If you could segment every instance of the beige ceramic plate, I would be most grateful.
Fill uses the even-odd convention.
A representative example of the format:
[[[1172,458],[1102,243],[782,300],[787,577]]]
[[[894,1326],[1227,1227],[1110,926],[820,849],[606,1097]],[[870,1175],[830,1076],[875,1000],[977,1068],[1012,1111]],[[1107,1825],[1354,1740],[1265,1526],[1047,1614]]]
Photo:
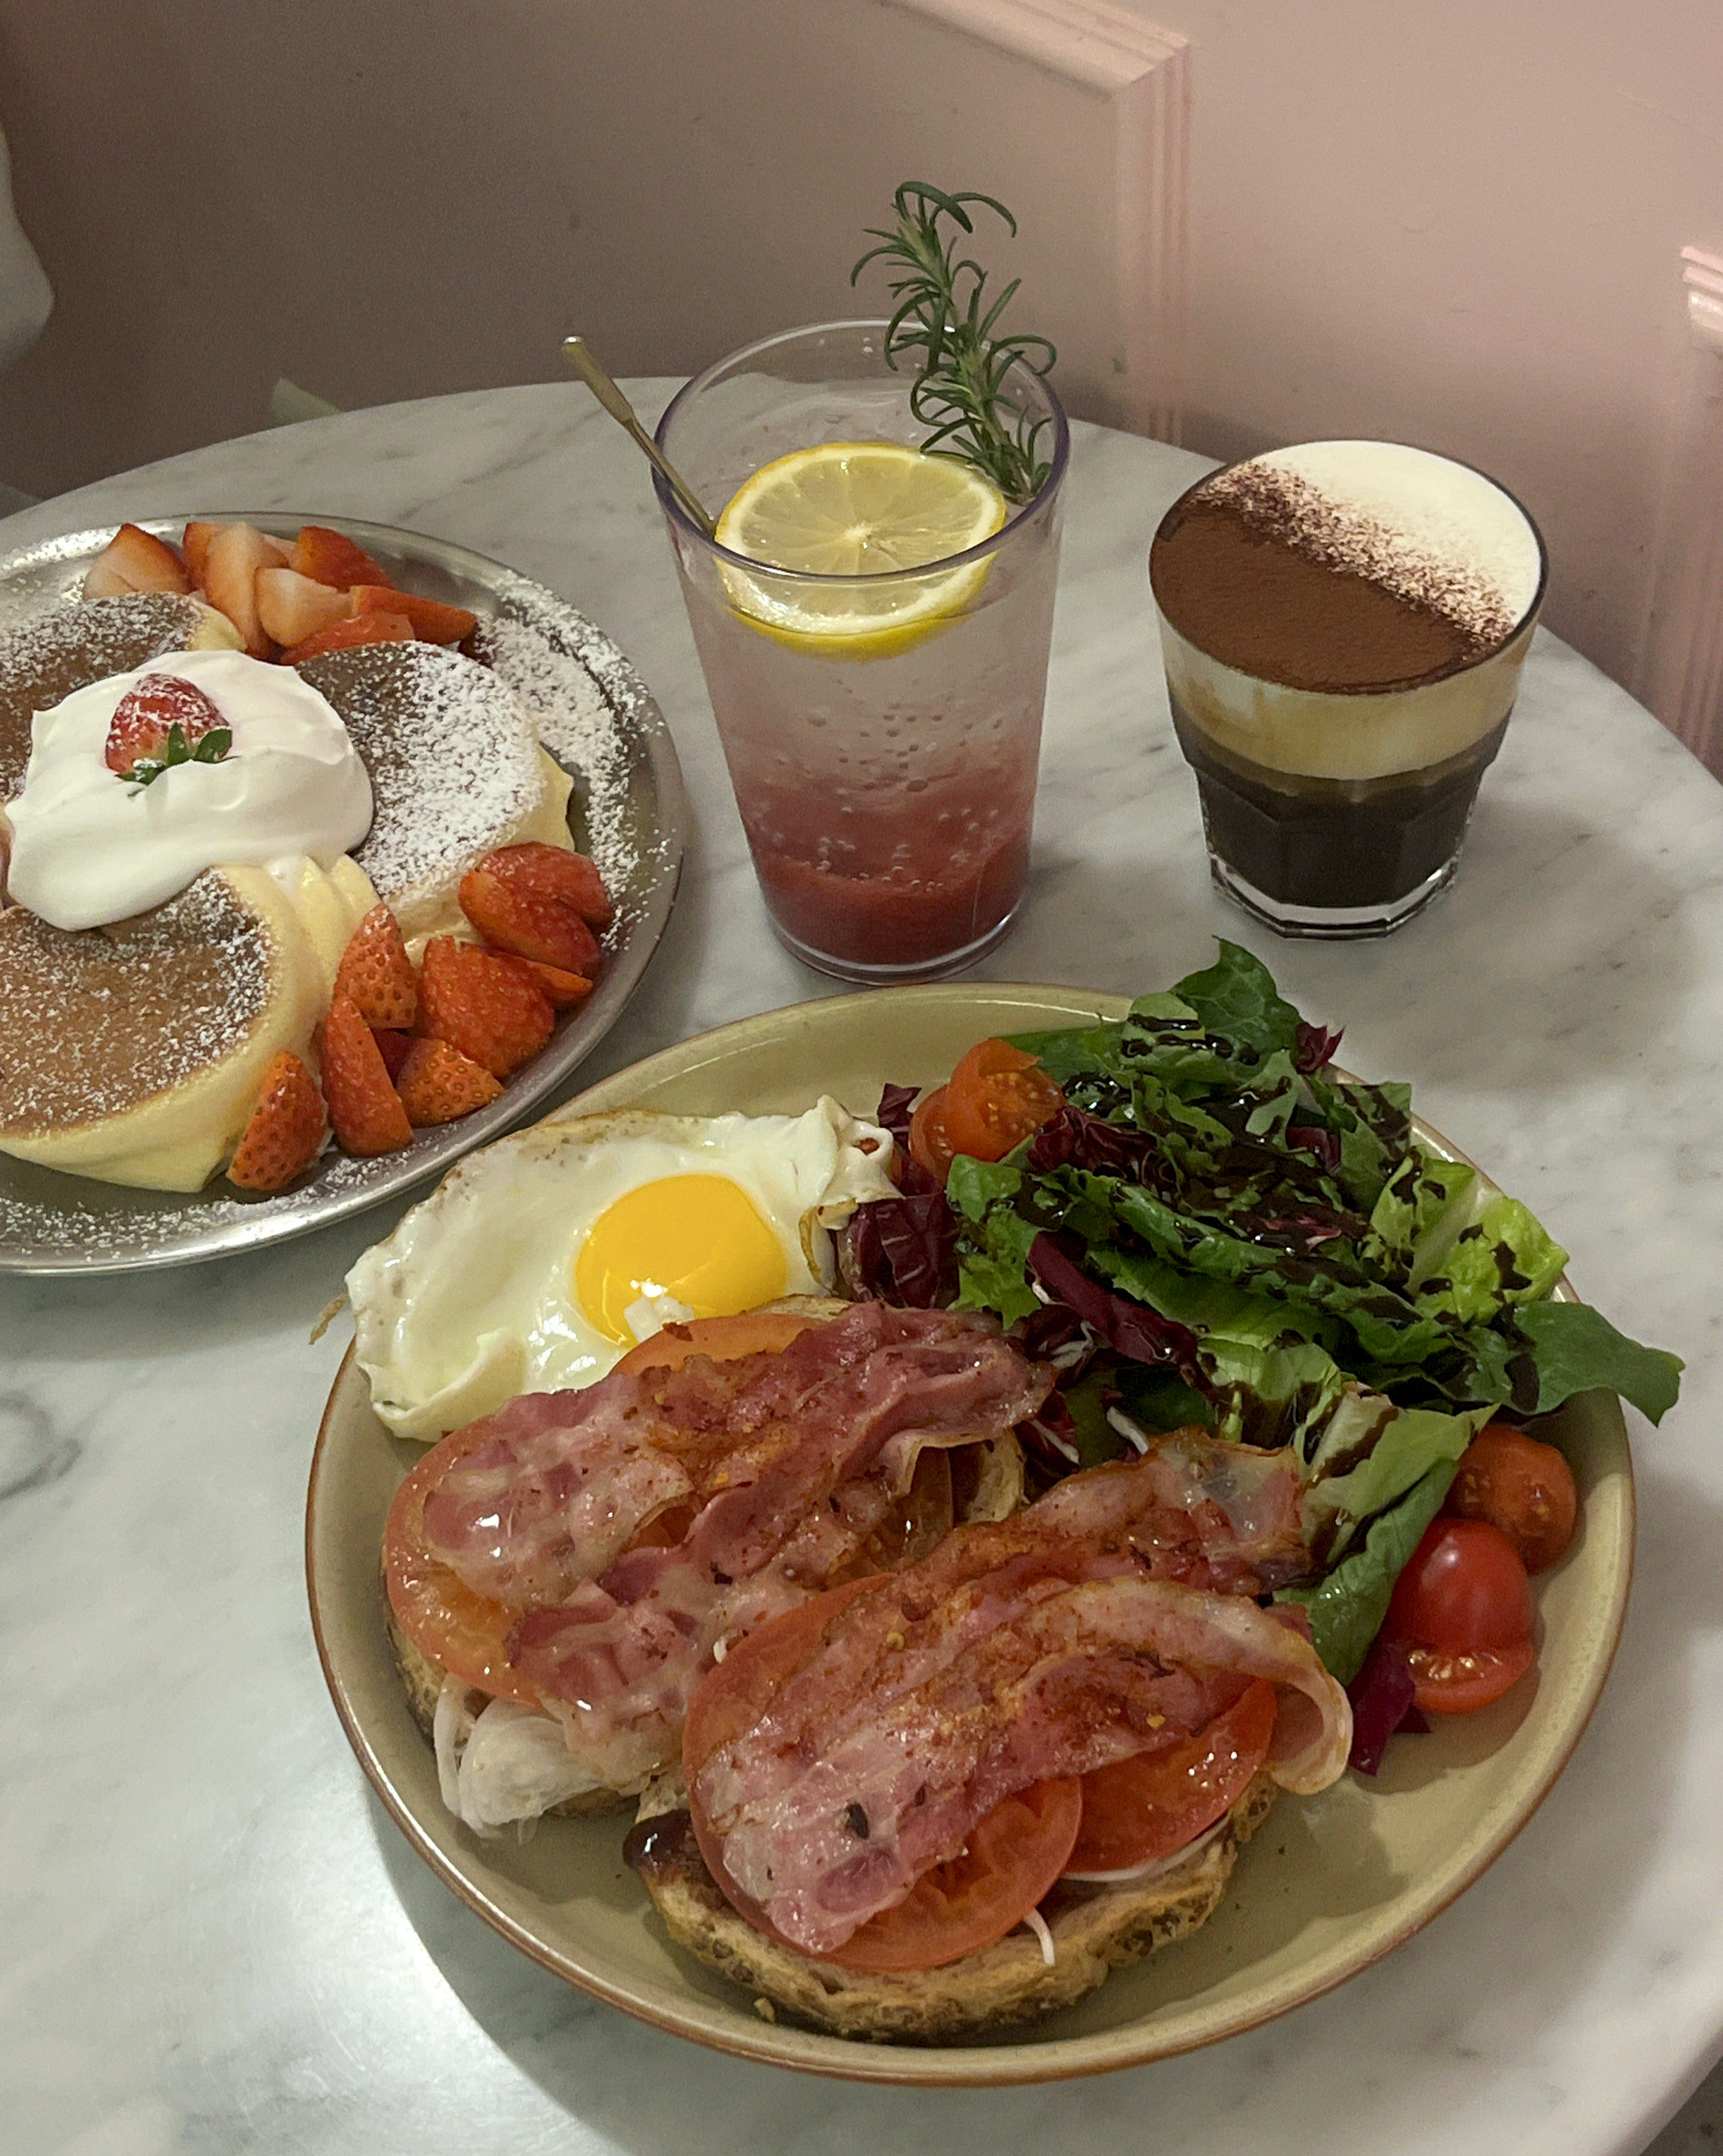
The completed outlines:
[[[389,1437],[371,1413],[366,1382],[348,1358],[332,1390],[311,1471],[306,1554],[314,1628],[335,1703],[366,1773],[417,1851],[485,1920],[550,1970],[652,2023],[715,2047],[783,2066],[858,2079],[952,2085],[1026,2082],[1121,2067],[1199,2046],[1256,2025],[1338,1984],[1416,1932],[1479,1875],[1526,1822],[1564,1767],[1603,1686],[1623,1616],[1631,1564],[1633,1499],[1624,1425],[1614,1399],[1588,1399],[1565,1410],[1564,1436],[1584,1496],[1583,1531],[1564,1563],[1537,1587],[1543,1639],[1538,1675],[1493,1708],[1395,1746],[1374,1785],[1351,1774],[1315,1799],[1284,1798],[1238,1863],[1225,1900],[1204,1930],[1110,1979],[1084,2004],[998,2045],[931,2049],[852,2042],[762,2020],[751,1999],[669,1946],[620,1854],[625,1820],[545,1821],[531,1843],[480,1843],[442,1808],[432,1754],[408,1715],[384,1632],[377,1560],[382,1523],[394,1487],[422,1448]],[[859,1110],[871,1109],[883,1081],[933,1083],[979,1038],[1124,1013],[1125,1000],[1048,988],[972,986],[904,989],[815,1002],[745,1021],[684,1044],[608,1080],[559,1112],[567,1115],[630,1104],[685,1113],[799,1111],[828,1090]]]

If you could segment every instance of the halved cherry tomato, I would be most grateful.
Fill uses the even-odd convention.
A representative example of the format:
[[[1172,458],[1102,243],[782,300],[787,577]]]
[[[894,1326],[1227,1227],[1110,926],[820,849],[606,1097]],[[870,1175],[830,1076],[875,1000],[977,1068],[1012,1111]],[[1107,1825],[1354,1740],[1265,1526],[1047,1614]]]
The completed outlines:
[[[1385,1628],[1388,1634],[1420,1645],[1457,1651],[1506,1646],[1530,1635],[1536,1614],[1526,1568],[1501,1531],[1481,1521],[1439,1518],[1431,1523],[1395,1584]]]
[[[955,1152],[945,1125],[944,1114],[946,1089],[942,1086],[923,1097],[912,1114],[910,1132],[910,1149],[914,1160],[943,1186]]]
[[[1276,1697],[1272,1685],[1257,1680],[1203,1732],[1162,1750],[1139,1754],[1083,1776],[1083,1820],[1066,1869],[1083,1872],[1123,1871],[1174,1853],[1222,1817],[1247,1788],[1267,1755],[1276,1722]]]
[[[1425,1713],[1468,1712],[1500,1697],[1531,1666],[1535,1609],[1526,1568],[1506,1536],[1485,1521],[1440,1517],[1431,1523],[1396,1584],[1383,1629],[1385,1635],[1405,1642],[1416,1687],[1413,1703]]]
[[[945,1090],[942,1121],[953,1152],[985,1161],[997,1161],[1050,1120],[1064,1104],[1063,1092],[1031,1055],[996,1038],[980,1042],[958,1062]]]
[[[1554,1564],[1569,1548],[1577,1521],[1578,1497],[1573,1472],[1560,1450],[1504,1424],[1490,1424],[1483,1430],[1464,1454],[1444,1509],[1452,1516],[1486,1521],[1500,1530],[1514,1546],[1529,1573],[1538,1573]]]
[[[1535,1651],[1529,1636],[1509,1646],[1458,1651],[1414,1645],[1405,1650],[1414,1684],[1413,1705],[1426,1715],[1465,1714],[1487,1705],[1501,1697],[1531,1666]]]
[[[962,1856],[926,1874],[904,1903],[873,1918],[828,1958],[844,1966],[873,1970],[909,1970],[942,1965],[1005,1935],[1033,1907],[1065,1868],[1081,1817],[1081,1785],[1075,1777],[1039,1784],[1005,1800],[972,1830]],[[701,1681],[689,1705],[682,1754],[695,1835],[713,1877],[739,1912],[767,1934],[777,1937],[759,1907],[736,1888],[724,1871],[720,1840],[694,1793],[700,1769],[712,1753],[756,1722],[780,1685],[813,1659],[823,1643],[827,1626],[871,1582],[862,1579],[831,1590],[750,1633]]]

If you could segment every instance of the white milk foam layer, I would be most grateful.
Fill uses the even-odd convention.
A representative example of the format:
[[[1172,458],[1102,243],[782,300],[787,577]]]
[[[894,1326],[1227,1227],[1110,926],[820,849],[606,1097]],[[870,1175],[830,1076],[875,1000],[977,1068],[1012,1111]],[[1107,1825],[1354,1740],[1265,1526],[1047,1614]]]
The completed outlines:
[[[1504,490],[1471,468],[1408,446],[1375,441],[1338,440],[1292,445],[1215,475],[1264,468],[1285,472],[1318,492],[1343,521],[1356,521],[1361,548],[1380,563],[1386,534],[1410,568],[1451,564],[1456,585],[1496,593],[1514,632],[1503,646],[1474,666],[1408,689],[1340,692],[1302,690],[1265,680],[1223,665],[1186,640],[1161,612],[1159,624],[1169,690],[1186,715],[1223,756],[1262,774],[1366,783],[1436,767],[1469,751],[1505,720],[1513,704],[1543,576],[1542,544],[1528,516]]]
[[[1293,445],[1251,459],[1252,465],[1292,474],[1316,490],[1341,516],[1354,517],[1403,537],[1410,552],[1452,564],[1457,575],[1469,572],[1496,588],[1514,624],[1521,620],[1537,595],[1543,568],[1538,535],[1523,511],[1501,487],[1470,467],[1410,446],[1372,440],[1334,440]]]

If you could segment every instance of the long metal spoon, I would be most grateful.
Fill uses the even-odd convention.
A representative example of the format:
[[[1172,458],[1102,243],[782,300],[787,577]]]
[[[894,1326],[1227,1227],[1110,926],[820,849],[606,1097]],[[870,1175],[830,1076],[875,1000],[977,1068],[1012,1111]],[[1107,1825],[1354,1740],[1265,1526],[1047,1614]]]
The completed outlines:
[[[709,538],[715,536],[715,524],[690,487],[681,479],[643,426],[623,393],[580,336],[570,336],[563,340],[561,349],[566,363],[582,377],[607,412],[620,424],[640,447],[689,512]]]

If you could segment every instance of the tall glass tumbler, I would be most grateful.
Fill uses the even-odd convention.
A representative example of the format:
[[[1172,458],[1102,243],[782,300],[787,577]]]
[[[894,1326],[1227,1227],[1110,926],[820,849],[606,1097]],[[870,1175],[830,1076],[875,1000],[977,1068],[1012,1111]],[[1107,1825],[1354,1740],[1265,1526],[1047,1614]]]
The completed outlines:
[[[983,543],[926,566],[862,577],[800,574],[749,559],[706,535],[661,480],[656,482],[740,813],[773,929],[792,952],[821,971],[866,984],[939,978],[972,964],[1004,935],[1026,889],[1069,434],[1056,396],[1021,363],[1005,384],[1009,412],[1044,422],[1038,449],[1050,467],[1039,490]],[[884,322],[833,322],[762,340],[690,381],[664,414],[656,439],[671,464],[715,516],[763,465],[816,444],[885,442],[920,447],[928,431],[909,406],[915,372],[886,365]]]

